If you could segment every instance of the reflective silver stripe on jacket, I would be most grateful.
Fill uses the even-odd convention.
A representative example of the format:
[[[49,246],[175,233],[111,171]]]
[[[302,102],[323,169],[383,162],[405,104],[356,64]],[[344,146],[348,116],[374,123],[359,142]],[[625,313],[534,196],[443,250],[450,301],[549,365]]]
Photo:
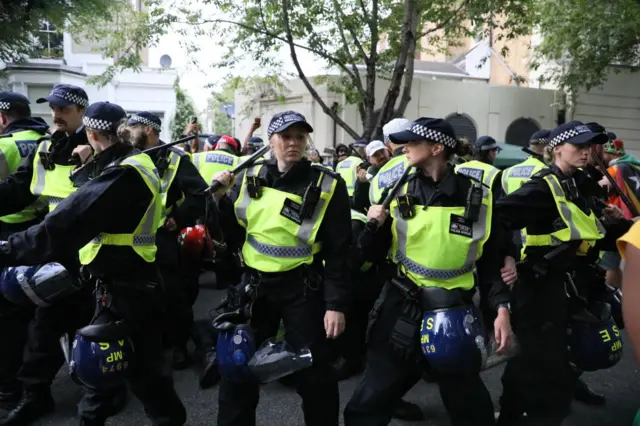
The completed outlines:
[[[46,182],[46,171],[44,167],[40,158],[40,153],[47,153],[51,143],[50,141],[45,141],[40,144],[37,151],[36,156],[36,165],[34,168],[33,173],[35,174],[36,182],[33,191],[33,195],[38,196],[42,195]]]
[[[122,161],[119,165],[128,165],[135,168],[139,172],[143,174],[149,181],[156,191],[151,205],[146,210],[140,229],[140,234],[133,234],[133,246],[149,246],[155,244],[155,221],[158,192],[160,188],[160,180],[157,174],[157,170],[153,169],[155,173],[151,172],[141,163],[133,157],[129,157]],[[102,244],[103,235],[101,234],[91,240],[91,244]]]
[[[491,202],[491,183],[493,179],[498,172],[498,169],[492,169],[484,176],[483,183],[483,199],[486,203],[482,203],[478,220],[472,224],[472,240],[468,250],[464,264],[461,268],[450,270],[434,269],[423,266],[412,260],[406,256],[408,225],[408,220],[401,217],[397,205],[394,209],[394,224],[398,240],[398,248],[395,256],[395,260],[400,263],[409,271],[417,275],[430,279],[452,279],[466,274],[473,271],[480,247],[481,242],[485,239],[488,230],[487,225],[488,206]],[[405,184],[399,192],[398,196],[406,195],[407,184]]]
[[[167,169],[161,181],[161,185],[160,192],[165,195],[168,192],[170,184],[171,184],[174,178],[177,173],[177,165],[180,160],[180,156],[172,151],[170,154],[170,161]]]
[[[575,225],[572,217],[572,213],[566,201],[566,195],[558,180],[552,175],[548,175],[543,178],[549,183],[555,199],[560,207],[560,213],[563,219],[570,229],[570,241],[575,241],[583,239],[580,232]],[[604,235],[606,232],[600,220],[596,218],[596,227],[599,232]],[[560,244],[563,242],[552,236],[552,244]]]
[[[318,202],[312,214],[311,218],[303,220],[296,235],[297,244],[293,247],[279,247],[283,253],[306,253],[298,256],[284,255],[281,256],[269,254],[274,251],[273,246],[258,242],[253,236],[247,234],[247,242],[255,249],[262,254],[278,257],[300,257],[312,255],[312,247],[309,243],[313,230],[315,224],[318,220],[320,214],[328,200],[321,197]],[[236,218],[248,225],[247,216],[247,209],[253,200],[249,195],[248,187],[245,183],[245,179],[256,175],[262,166],[258,165],[247,170],[243,182],[241,190],[241,200],[236,209]],[[330,193],[335,178],[323,172],[320,187],[322,193]],[[264,252],[257,247],[262,244],[265,248]],[[272,247],[268,249],[265,247]]]
[[[9,176],[9,164],[4,152],[0,149],[0,179],[4,179]]]

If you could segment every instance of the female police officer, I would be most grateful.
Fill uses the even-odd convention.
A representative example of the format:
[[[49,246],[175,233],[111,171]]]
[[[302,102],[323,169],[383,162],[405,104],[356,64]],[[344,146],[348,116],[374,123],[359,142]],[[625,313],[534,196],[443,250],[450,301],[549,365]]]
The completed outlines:
[[[448,161],[452,159],[459,145],[452,127],[442,119],[420,118],[409,125],[407,130],[389,135],[392,142],[404,145],[409,165],[417,168],[417,173],[410,175],[399,196],[390,206],[391,217],[388,221],[385,206],[372,205],[367,217],[382,225],[377,230],[372,223],[368,233],[361,234],[359,246],[368,248],[369,261],[380,261],[390,252],[401,273],[400,283],[411,289],[408,293],[421,293],[426,289],[458,295],[469,305],[474,285],[473,269],[476,265],[481,283],[490,283],[492,290],[488,292],[492,305],[499,313],[494,324],[501,351],[507,346],[510,329],[507,303],[509,298],[508,289],[500,277],[502,259],[497,241],[501,241],[492,213],[491,184],[497,173],[481,174],[479,183],[456,173]],[[414,308],[407,303],[414,303],[392,282],[386,284],[372,312],[365,376],[347,406],[344,414],[346,426],[376,426],[389,424],[394,403],[419,380],[425,367],[420,350],[418,335],[422,313],[421,307]],[[494,424],[494,414],[490,395],[477,372],[467,374],[439,374],[437,378],[442,398],[454,426],[481,426]],[[466,215],[468,193],[485,185],[480,191],[482,201],[478,215]]]
[[[597,208],[594,202],[600,192],[599,185],[580,169],[588,163],[591,144],[605,144],[608,135],[594,132],[580,122],[574,121],[562,125],[551,131],[547,149],[552,157],[552,166],[536,174],[519,189],[500,199],[496,206],[497,213],[510,229],[526,229],[524,259],[520,272],[520,281],[514,286],[512,303],[514,328],[522,353],[508,363],[503,376],[503,392],[499,425],[506,426],[517,424],[523,412],[527,413],[526,424],[551,426],[560,425],[569,411],[575,384],[567,350],[567,326],[570,315],[565,287],[566,273],[570,272],[581,296],[588,298],[604,291],[604,279],[598,281],[594,265],[599,249],[615,249],[615,240],[631,225],[626,221],[615,221],[606,226],[606,233],[593,211]],[[614,209],[607,208],[602,212],[606,215],[615,215]]]
[[[295,346],[310,346],[313,356],[313,367],[298,373],[297,391],[303,400],[304,419],[307,425],[338,426],[339,402],[337,381],[330,371],[326,338],[336,338],[345,328],[344,311],[348,302],[347,276],[347,263],[351,232],[350,208],[345,183],[336,173],[321,166],[313,165],[303,157],[312,128],[301,114],[289,111],[274,116],[269,124],[268,133],[274,158],[266,163],[255,165],[237,178],[229,195],[218,200],[221,216],[231,217],[235,228],[227,236],[229,247],[240,246],[250,279],[257,285],[257,298],[254,303],[251,324],[255,330],[257,343],[276,334],[281,318],[284,323],[286,340]],[[220,385],[218,422],[220,426],[255,426],[255,414],[259,393],[258,385],[223,380]],[[222,171],[213,178],[230,186],[233,178],[230,172]],[[215,196],[220,198],[225,190]]]

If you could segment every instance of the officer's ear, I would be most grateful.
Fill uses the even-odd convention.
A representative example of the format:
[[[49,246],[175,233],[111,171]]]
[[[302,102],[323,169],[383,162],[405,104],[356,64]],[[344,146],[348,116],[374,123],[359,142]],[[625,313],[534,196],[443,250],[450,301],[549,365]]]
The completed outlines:
[[[0,126],[5,127],[9,124],[10,121],[8,117],[4,112],[0,112]]]
[[[100,137],[99,137],[98,133],[90,129],[86,128],[85,129],[87,135],[87,139],[91,142],[96,142],[96,143],[100,141]]]

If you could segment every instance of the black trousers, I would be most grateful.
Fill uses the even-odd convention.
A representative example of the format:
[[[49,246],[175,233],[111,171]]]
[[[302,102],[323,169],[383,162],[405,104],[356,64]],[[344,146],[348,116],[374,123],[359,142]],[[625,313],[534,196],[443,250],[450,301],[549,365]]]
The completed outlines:
[[[161,291],[153,293],[131,289],[115,288],[110,290],[112,294],[112,312],[131,328],[131,338],[135,349],[132,372],[129,381],[130,390],[142,403],[146,414],[155,426],[182,426],[186,421],[186,411],[174,388],[170,359],[164,349],[163,328],[166,312],[166,300]],[[91,389],[85,389],[84,395],[79,404],[79,414],[84,424],[102,426],[112,411],[111,406],[112,394],[105,392],[97,392]]]
[[[28,339],[29,324],[35,313],[35,306],[31,307],[16,306],[0,295],[0,336],[2,336],[2,345],[0,345],[0,395],[12,394],[20,391],[21,387],[16,375],[23,363],[23,352]],[[37,220],[24,223],[12,224],[0,222],[0,240],[6,240],[11,234],[24,230],[37,223]]]
[[[23,363],[23,352],[28,339],[29,324],[33,318],[35,312],[35,308],[17,306],[9,302],[0,295],[0,336],[2,336],[2,345],[0,345],[0,396],[5,395],[13,394],[21,391],[21,385],[17,378],[17,375]]]
[[[568,311],[564,283],[564,275],[557,274],[538,279],[529,273],[521,273],[520,278],[512,290],[512,321],[513,329],[521,348],[521,353],[507,363],[502,379],[503,394],[500,399],[501,411],[501,420],[518,416],[523,412],[527,413],[527,424],[542,424],[550,426],[560,425],[569,413],[574,391],[575,377],[569,362],[566,329],[568,318]]]
[[[345,426],[386,426],[391,422],[392,414],[395,405],[421,378],[426,367],[419,344],[418,335],[409,361],[396,360],[389,351],[389,339],[396,322],[400,315],[404,299],[394,288],[387,284],[383,289],[371,313],[366,368],[363,379],[354,392],[344,411]],[[469,375],[439,375],[437,379],[441,397],[453,426],[494,426],[494,412],[490,394],[478,374]]]
[[[324,326],[325,307],[322,289],[313,291],[305,287],[299,278],[292,280],[259,285],[258,297],[254,304],[251,324],[255,332],[256,344],[275,336],[282,318],[286,330],[285,339],[295,347],[309,346],[313,356],[313,366],[296,373],[296,391],[301,396],[305,422],[306,426],[337,426],[339,422],[339,395],[337,382],[329,367],[329,353]],[[220,384],[217,425],[222,426],[256,426],[256,409],[259,399],[259,388],[258,384],[234,382],[223,378]]]
[[[38,307],[35,312],[35,317],[29,326],[29,334],[24,356],[23,364],[18,374],[18,378],[25,390],[33,392],[48,392],[50,386],[60,368],[64,362],[64,358],[59,341],[60,337],[65,333],[69,333],[73,339],[76,330],[88,324],[91,320],[94,311],[95,299],[92,288],[87,287],[49,307]]]
[[[384,283],[384,279],[377,272],[377,268],[367,272],[361,272],[351,275],[354,286],[354,296],[353,303],[347,315],[346,321],[348,325],[345,329],[344,333],[336,340],[335,351],[350,363],[358,364],[364,361],[366,353],[366,334],[369,315]]]
[[[187,292],[187,288],[183,279],[182,266],[180,262],[179,246],[177,240],[178,233],[167,231],[161,228],[156,235],[157,252],[156,263],[160,271],[165,289],[167,305],[166,347],[185,347],[190,336],[193,323],[193,314],[192,303]]]

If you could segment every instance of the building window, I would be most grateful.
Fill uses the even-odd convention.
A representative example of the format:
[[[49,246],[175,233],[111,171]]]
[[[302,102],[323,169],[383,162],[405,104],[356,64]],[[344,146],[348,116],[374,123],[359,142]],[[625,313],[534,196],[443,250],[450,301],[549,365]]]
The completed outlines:
[[[477,137],[477,130],[472,118],[465,114],[454,113],[446,117],[445,120],[453,127],[457,137],[466,139],[471,145],[476,141]]]
[[[506,143],[525,147],[528,146],[529,141],[532,134],[541,129],[537,122],[529,118],[518,118],[509,125],[506,132],[505,139]]]
[[[43,58],[59,58],[63,57],[63,34],[57,30],[54,25],[46,21],[42,21],[38,32],[36,35],[36,47],[38,51],[38,57]]]

